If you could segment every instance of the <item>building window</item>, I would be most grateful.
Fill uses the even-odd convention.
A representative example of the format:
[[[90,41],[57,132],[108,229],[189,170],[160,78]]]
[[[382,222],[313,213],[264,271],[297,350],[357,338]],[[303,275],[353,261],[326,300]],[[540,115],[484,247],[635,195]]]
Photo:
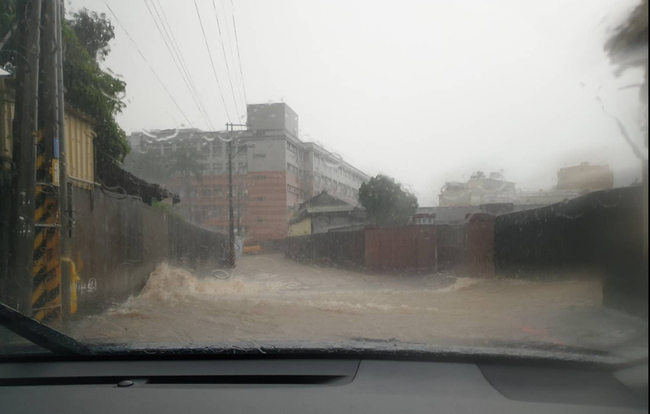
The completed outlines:
[[[260,201],[266,201],[267,198],[265,197],[257,197],[257,200]]]
[[[301,190],[300,189],[296,187],[291,185],[287,185],[287,191],[292,194],[297,194],[298,196],[301,192]]]
[[[300,174],[300,170],[295,166],[293,164],[287,163],[287,171],[291,172],[292,173],[297,175]]]
[[[212,219],[219,218],[221,212],[219,207],[217,206],[208,206],[206,207],[207,213],[207,217],[205,218],[210,218]]]
[[[255,154],[254,153],[253,158],[259,159],[263,159],[266,158],[266,154]]]
[[[204,197],[210,197],[212,194],[211,189],[202,189],[201,192],[201,196]]]
[[[266,175],[257,175],[253,176],[253,179],[256,180],[266,180]]]
[[[234,150],[237,156],[238,157],[242,158],[246,158],[247,156],[248,147],[244,146],[240,147],[238,147]]]
[[[213,190],[213,194],[218,197],[223,195],[223,190],[221,186],[215,186]]]

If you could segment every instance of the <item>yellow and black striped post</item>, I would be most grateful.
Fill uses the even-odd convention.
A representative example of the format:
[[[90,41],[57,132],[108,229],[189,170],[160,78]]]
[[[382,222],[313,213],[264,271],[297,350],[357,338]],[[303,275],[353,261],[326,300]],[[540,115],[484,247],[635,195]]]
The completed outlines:
[[[53,137],[46,137],[39,131],[37,138],[36,185],[35,210],[34,253],[32,305],[32,316],[38,320],[61,320],[61,275],[59,255],[60,239],[60,218],[57,200],[58,194],[57,180],[58,168],[58,161],[56,157],[56,151],[51,152],[49,142]]]
[[[59,165],[58,84],[57,49],[50,46],[57,40],[57,4],[55,0],[43,2],[41,70],[42,75],[39,124],[41,125],[37,136],[36,155],[36,166],[34,232],[32,284],[32,315],[35,319],[51,321],[62,319],[61,276],[60,256],[61,222],[59,203]]]

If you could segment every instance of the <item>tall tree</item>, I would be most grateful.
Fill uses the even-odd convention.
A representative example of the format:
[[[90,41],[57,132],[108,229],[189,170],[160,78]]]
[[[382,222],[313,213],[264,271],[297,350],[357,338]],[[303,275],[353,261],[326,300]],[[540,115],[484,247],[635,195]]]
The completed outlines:
[[[104,13],[98,14],[84,8],[73,15],[72,26],[81,46],[88,52],[90,56],[101,61],[106,58],[110,51],[109,43],[115,36],[114,31],[114,27]]]
[[[376,224],[383,225],[405,225],[411,217],[416,212],[418,205],[417,199],[414,195],[402,188],[402,185],[394,180],[394,179],[384,175],[377,175],[361,185],[358,195],[359,202],[366,210],[367,216],[370,221]]]
[[[122,111],[125,105],[121,98],[124,94],[126,86],[125,82],[101,70],[97,61],[98,56],[105,57],[108,53],[108,43],[114,36],[112,28],[105,18],[89,12],[85,9],[74,15],[72,20],[67,21],[63,28],[63,35],[65,48],[64,69],[64,81],[67,93],[66,100],[73,106],[83,111],[95,119],[95,143],[98,155],[121,162],[129,151],[125,133],[115,120],[115,116]]]

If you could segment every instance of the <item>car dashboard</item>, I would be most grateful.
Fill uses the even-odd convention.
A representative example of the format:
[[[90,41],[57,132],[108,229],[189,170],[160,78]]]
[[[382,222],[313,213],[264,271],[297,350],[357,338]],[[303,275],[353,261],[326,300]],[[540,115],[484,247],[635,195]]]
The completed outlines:
[[[601,367],[571,366],[512,363],[479,363],[378,359],[285,359],[277,357],[270,359],[66,361],[17,362],[0,363],[0,413],[120,413],[125,412],[180,413],[385,413],[647,413],[647,366],[615,371]]]

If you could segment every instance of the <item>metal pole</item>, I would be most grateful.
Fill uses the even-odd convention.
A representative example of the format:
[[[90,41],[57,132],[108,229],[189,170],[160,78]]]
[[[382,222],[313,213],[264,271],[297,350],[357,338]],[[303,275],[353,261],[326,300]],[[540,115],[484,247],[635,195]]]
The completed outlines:
[[[63,0],[56,1],[58,7],[56,11],[57,45],[57,73],[58,95],[58,114],[59,136],[59,178],[60,186],[59,199],[61,223],[61,258],[70,258],[70,216],[73,214],[69,205],[68,194],[67,163],[65,124],[65,107],[63,66],[64,60],[63,49],[62,28],[64,16],[64,5]],[[70,311],[71,286],[70,273],[70,263],[65,260],[61,262],[61,295],[63,316],[68,315]]]
[[[13,264],[15,282],[15,297],[16,309],[28,315],[31,314],[32,280],[34,234],[36,160],[36,136],[38,128],[38,100],[40,45],[41,0],[22,0],[17,8],[20,21],[19,53],[26,58],[19,60],[18,70],[17,103],[16,112],[19,118],[19,124],[14,132],[13,156],[17,173],[13,188],[13,199],[16,204],[12,215],[13,241]]]
[[[233,193],[233,151],[232,147],[234,136],[229,130],[230,139],[228,142],[228,186],[229,214],[229,268],[234,269],[236,265],[235,258],[235,246],[234,223]],[[230,127],[228,123],[227,127],[228,131]]]

